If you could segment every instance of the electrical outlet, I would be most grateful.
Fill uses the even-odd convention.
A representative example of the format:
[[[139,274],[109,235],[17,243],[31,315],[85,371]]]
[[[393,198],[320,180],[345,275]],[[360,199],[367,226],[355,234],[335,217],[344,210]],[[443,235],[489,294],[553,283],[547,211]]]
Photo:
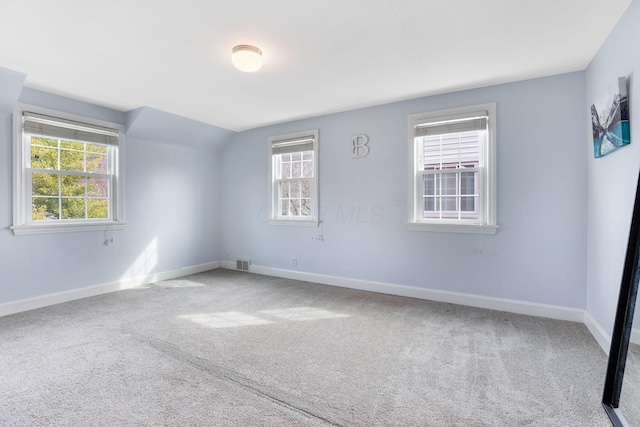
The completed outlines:
[[[293,266],[297,266],[297,257],[292,257],[291,260],[291,265]]]

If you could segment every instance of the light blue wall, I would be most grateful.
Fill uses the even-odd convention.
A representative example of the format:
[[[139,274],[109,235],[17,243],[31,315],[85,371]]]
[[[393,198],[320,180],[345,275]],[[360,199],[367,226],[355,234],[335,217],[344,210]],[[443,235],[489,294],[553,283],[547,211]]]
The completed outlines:
[[[587,109],[591,97],[609,77],[634,71],[610,70],[609,57],[613,48],[606,45],[587,71],[417,99],[250,130],[238,134],[148,108],[123,113],[29,89],[21,90],[20,101],[125,124],[127,128],[126,153],[126,230],[113,232],[114,245],[103,246],[104,233],[93,232],[14,237],[11,231],[11,118],[6,105],[15,105],[15,90],[0,91],[0,201],[0,303],[224,259],[251,258],[254,265],[547,304],[588,309],[604,326],[611,314],[611,282],[618,287],[621,258],[610,251],[624,252],[627,224],[620,225],[615,239],[598,220],[601,215],[621,212],[627,222],[638,166],[635,144],[597,162],[584,157],[590,146]],[[497,102],[498,136],[498,232],[494,236],[408,231],[405,224],[407,216],[407,115],[490,102]],[[320,131],[320,196],[322,225],[316,229],[267,225],[267,142],[268,136],[316,128]],[[362,133],[369,135],[371,152],[365,159],[350,158],[350,136]],[[24,77],[0,69],[0,86],[22,85]],[[613,35],[637,22],[636,1]],[[589,269],[587,265],[587,164],[589,171]],[[621,173],[627,185],[611,188],[604,184]],[[626,210],[608,206],[612,202],[628,203]],[[291,256],[298,257],[298,267],[290,266]],[[594,270],[595,258],[605,266]]]
[[[640,165],[640,109],[636,105],[640,100],[640,90],[635,73],[640,72],[640,56],[637,51],[640,40],[640,1],[634,0],[586,70],[586,95],[585,120],[590,131],[590,120],[587,115],[589,106],[610,86],[615,84],[618,77],[628,77],[631,132],[631,144],[600,159],[594,159],[590,137],[586,152],[588,167],[588,239],[587,312],[610,334],[612,330],[628,238],[629,229]]]
[[[125,147],[125,169],[126,229],[108,232],[89,232],[16,236],[9,230],[12,214],[12,134],[11,111],[17,99],[5,99],[11,91],[4,91],[0,86],[0,106],[9,105],[0,114],[0,303],[14,301],[94,285],[100,285],[155,273],[212,262],[222,258],[219,252],[220,151],[233,132],[147,108],[124,113],[26,88],[21,91],[19,101],[104,120],[125,124],[127,128]],[[0,73],[0,83],[13,89],[24,80],[12,79],[10,83],[5,82]],[[114,237],[114,244],[107,246],[102,244],[106,237]]]
[[[586,242],[587,174],[584,156],[587,134],[585,118],[585,74],[579,72],[569,74],[424,98],[255,129],[236,134],[225,150],[223,159],[222,250],[232,260],[238,257],[250,258],[254,265],[405,285],[578,308],[584,308],[586,299]],[[408,231],[405,224],[407,217],[407,120],[408,114],[486,103],[497,102],[498,196],[498,233],[492,236]],[[275,226],[266,224],[268,176],[267,140],[270,135],[319,128],[320,197],[322,226],[318,228]],[[366,158],[350,158],[350,136],[363,133],[369,136],[371,152]],[[298,267],[291,267],[291,256],[298,257]],[[313,239],[322,233],[324,242]]]

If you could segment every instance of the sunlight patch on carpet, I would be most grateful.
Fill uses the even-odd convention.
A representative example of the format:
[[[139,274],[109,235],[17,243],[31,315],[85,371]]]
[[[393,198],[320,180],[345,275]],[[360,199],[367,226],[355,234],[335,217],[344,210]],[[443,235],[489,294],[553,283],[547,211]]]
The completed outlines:
[[[241,326],[250,326],[270,324],[274,322],[271,321],[239,312],[224,312],[222,313],[206,313],[182,315],[178,316],[178,318],[188,320],[195,323],[212,328],[225,328]]]
[[[258,313],[264,314],[286,320],[293,321],[305,321],[326,319],[350,317],[349,315],[336,313],[331,311],[319,309],[311,307],[298,307],[296,308],[269,310],[263,310]]]
[[[207,286],[204,284],[187,280],[168,280],[156,283],[155,286],[166,288],[181,288],[198,287],[202,287]]]
[[[260,316],[265,316],[278,319],[280,321],[309,321],[351,317],[348,315],[311,307],[295,307],[295,308],[263,310],[253,314],[248,314],[240,312],[202,313],[180,315],[176,317],[212,328],[224,328],[244,326],[255,326],[272,324],[276,322]]]

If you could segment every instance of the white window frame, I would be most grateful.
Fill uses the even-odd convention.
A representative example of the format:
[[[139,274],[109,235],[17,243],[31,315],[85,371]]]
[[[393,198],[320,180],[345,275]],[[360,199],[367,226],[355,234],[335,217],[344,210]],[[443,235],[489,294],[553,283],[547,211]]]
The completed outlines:
[[[291,133],[270,137],[268,140],[268,164],[269,188],[268,192],[269,200],[269,216],[268,223],[272,225],[305,226],[310,227],[317,227],[319,224],[319,209],[318,184],[319,180],[318,173],[319,169],[318,164],[318,128],[313,130]],[[276,179],[275,158],[273,152],[273,148],[274,144],[290,141],[309,139],[313,137],[313,175],[310,180],[311,200],[311,215],[308,217],[293,217],[280,215],[278,203],[278,180]]]
[[[410,115],[408,119],[408,220],[407,225],[409,230],[486,234],[495,234],[497,230],[496,197],[496,103],[491,103],[459,108],[414,114]],[[418,163],[419,158],[418,145],[415,141],[415,126],[470,117],[475,113],[488,113],[487,128],[487,137],[480,149],[480,162],[479,167],[469,171],[479,171],[479,200],[480,218],[476,220],[454,219],[426,219],[421,216],[419,211],[423,209],[423,187],[421,183],[422,177]]]
[[[124,211],[124,137],[125,127],[120,124],[104,121],[27,104],[18,104],[14,110],[13,125],[14,130],[13,157],[13,226],[10,227],[16,235],[74,232],[85,231],[104,231],[124,228],[125,224]],[[118,134],[118,144],[114,147],[115,155],[110,157],[110,171],[110,219],[100,219],[32,221],[32,198],[30,192],[31,175],[28,170],[30,162],[30,140],[23,131],[23,112],[34,113],[47,116],[64,121],[70,121],[116,130]]]

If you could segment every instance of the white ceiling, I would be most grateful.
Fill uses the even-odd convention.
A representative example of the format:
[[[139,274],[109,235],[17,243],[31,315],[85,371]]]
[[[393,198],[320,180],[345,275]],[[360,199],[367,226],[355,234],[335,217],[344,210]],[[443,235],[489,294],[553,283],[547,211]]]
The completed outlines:
[[[212,0],[0,0],[0,66],[27,74],[26,86],[126,111],[147,106],[229,129],[237,130],[417,97],[585,69],[632,0]],[[237,44],[255,44],[263,50],[264,66],[260,71],[248,75],[233,68],[230,58],[232,47]]]

